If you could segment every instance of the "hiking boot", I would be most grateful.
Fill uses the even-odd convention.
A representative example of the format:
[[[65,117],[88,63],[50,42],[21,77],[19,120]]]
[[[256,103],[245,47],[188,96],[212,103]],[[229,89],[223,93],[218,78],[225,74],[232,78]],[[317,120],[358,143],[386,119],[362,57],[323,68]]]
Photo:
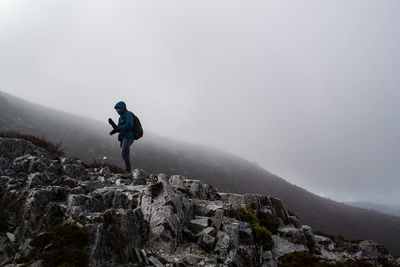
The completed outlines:
[[[124,178],[133,178],[133,176],[132,172],[125,172],[119,177]]]

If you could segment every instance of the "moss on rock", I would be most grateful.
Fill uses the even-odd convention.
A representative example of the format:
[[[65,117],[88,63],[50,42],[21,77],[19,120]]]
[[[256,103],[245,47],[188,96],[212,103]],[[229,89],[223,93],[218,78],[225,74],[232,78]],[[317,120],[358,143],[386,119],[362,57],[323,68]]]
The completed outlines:
[[[239,220],[249,222],[252,228],[252,232],[254,237],[255,243],[260,246],[267,250],[271,250],[274,245],[274,241],[271,235],[271,232],[267,229],[266,225],[273,225],[270,220],[265,217],[265,213],[257,213],[251,208],[246,208],[242,207],[238,210],[237,215]],[[263,224],[259,223],[262,222]],[[259,216],[257,216],[260,215],[260,219]]]

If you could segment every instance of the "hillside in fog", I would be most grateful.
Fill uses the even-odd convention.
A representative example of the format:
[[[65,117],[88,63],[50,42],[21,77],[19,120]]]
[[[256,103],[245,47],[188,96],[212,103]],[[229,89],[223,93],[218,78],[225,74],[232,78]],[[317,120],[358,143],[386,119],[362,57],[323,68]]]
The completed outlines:
[[[142,122],[145,130],[145,136],[134,144],[131,150],[132,160],[134,168],[140,168],[152,173],[181,174],[193,179],[199,179],[207,183],[215,185],[220,191],[243,193],[251,192],[265,194],[280,198],[284,201],[287,207],[301,218],[301,223],[308,224],[315,230],[334,235],[340,234],[350,239],[373,239],[383,244],[395,255],[400,255],[400,217],[391,216],[368,210],[353,207],[324,198],[318,196],[290,183],[278,176],[240,157],[212,148],[178,141],[149,132],[146,128],[146,122]],[[69,156],[75,156],[89,162],[95,159],[106,157],[108,161],[118,164],[122,164],[118,143],[115,136],[109,136],[110,127],[106,123],[107,117],[103,122],[63,112],[37,105],[5,93],[0,93],[0,131],[7,131],[11,130],[45,137],[54,142],[61,142],[63,147]]]

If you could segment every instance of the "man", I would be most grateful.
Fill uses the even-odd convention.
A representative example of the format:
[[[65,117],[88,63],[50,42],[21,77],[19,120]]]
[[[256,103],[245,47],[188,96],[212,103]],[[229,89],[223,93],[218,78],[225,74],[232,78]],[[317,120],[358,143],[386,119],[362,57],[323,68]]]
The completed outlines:
[[[114,107],[119,115],[120,115],[119,120],[117,126],[110,117],[108,121],[114,129],[109,133],[112,135],[119,131],[118,140],[120,141],[121,153],[123,159],[125,163],[125,172],[121,176],[121,178],[133,178],[132,172],[129,154],[130,150],[130,146],[133,144],[134,138],[134,132],[132,131],[134,128],[134,117],[133,113],[127,110],[126,105],[123,101],[119,101]]]

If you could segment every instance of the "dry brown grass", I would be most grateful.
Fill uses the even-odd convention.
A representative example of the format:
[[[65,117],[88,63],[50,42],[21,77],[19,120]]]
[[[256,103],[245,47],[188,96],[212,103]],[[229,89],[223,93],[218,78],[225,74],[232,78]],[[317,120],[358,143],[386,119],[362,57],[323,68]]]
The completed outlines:
[[[18,132],[12,131],[6,131],[4,132],[0,132],[0,137],[7,138],[16,138],[23,139],[29,141],[35,145],[44,149],[51,153],[55,154],[58,156],[63,156],[65,153],[63,149],[61,147],[61,143],[56,144],[49,141],[44,137],[39,137],[27,134],[23,134]]]

